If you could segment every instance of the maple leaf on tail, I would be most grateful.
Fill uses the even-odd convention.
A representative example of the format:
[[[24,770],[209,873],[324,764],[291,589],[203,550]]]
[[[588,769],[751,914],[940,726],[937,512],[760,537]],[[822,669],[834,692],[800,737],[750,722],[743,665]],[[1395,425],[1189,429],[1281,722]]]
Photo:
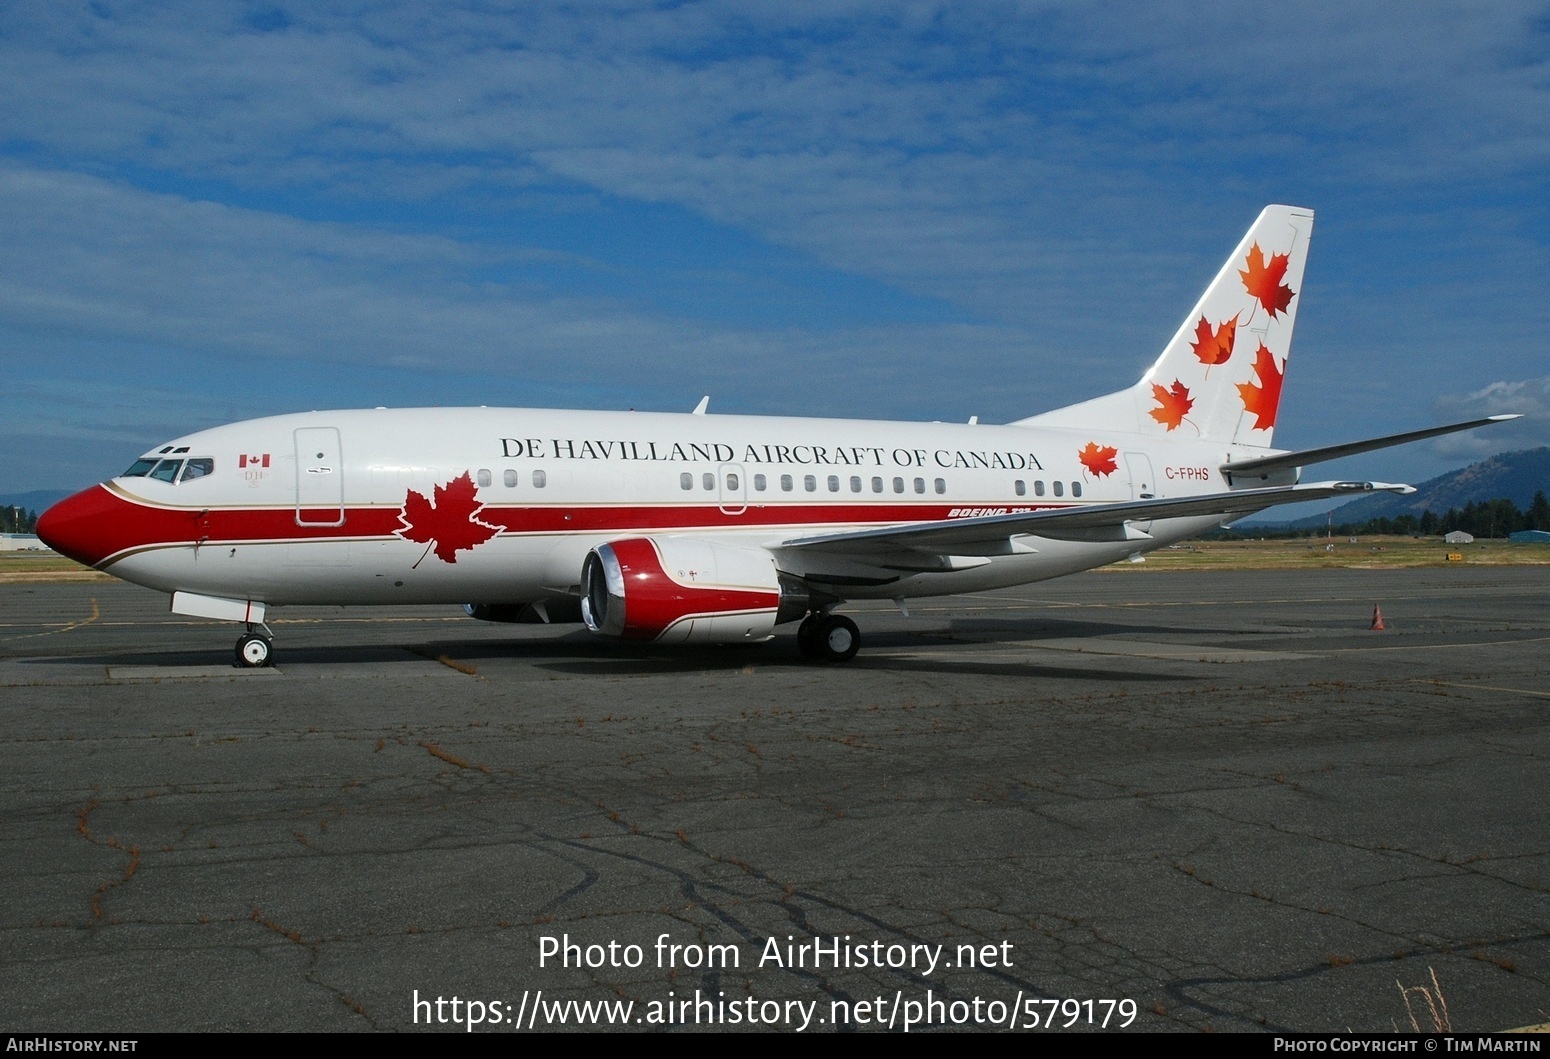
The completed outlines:
[[[1290,260],[1288,254],[1274,254],[1266,264],[1262,251],[1256,242],[1246,258],[1247,269],[1239,272],[1247,292],[1253,297],[1274,317],[1286,310],[1295,293],[1282,282]]]
[[[456,551],[469,550],[496,536],[500,529],[475,518],[484,505],[478,501],[476,487],[467,471],[444,486],[438,485],[434,488],[434,503],[416,490],[408,490],[403,508],[399,517],[404,527],[394,532],[403,539],[426,544],[428,553],[433,545],[437,557],[450,564],[456,562]]]
[[[1237,384],[1246,410],[1256,416],[1254,429],[1271,429],[1274,425],[1285,372],[1278,368],[1273,354],[1264,344],[1260,342],[1254,362],[1254,371],[1260,381],[1258,386],[1252,382]]]
[[[1224,363],[1229,359],[1233,350],[1237,321],[1236,317],[1222,323],[1217,329],[1213,329],[1204,316],[1197,324],[1195,339],[1192,344],[1192,349],[1199,360],[1208,366]]]
[[[1078,452],[1078,461],[1096,476],[1108,476],[1117,470],[1116,456],[1118,451],[1113,446],[1099,446],[1094,442],[1090,442]]]
[[[1168,431],[1176,429],[1182,422],[1184,417],[1191,409],[1194,403],[1187,388],[1177,378],[1170,389],[1156,384],[1152,386],[1154,399],[1158,402],[1159,407],[1150,411],[1150,416],[1165,426]]]

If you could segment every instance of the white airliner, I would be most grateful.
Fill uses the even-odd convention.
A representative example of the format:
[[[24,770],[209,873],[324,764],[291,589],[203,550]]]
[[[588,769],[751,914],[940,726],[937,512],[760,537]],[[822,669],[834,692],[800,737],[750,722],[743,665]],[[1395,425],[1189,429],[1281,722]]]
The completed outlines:
[[[581,621],[604,637],[664,643],[737,643],[767,640],[778,625],[797,620],[800,652],[815,660],[848,661],[860,645],[858,628],[834,609],[849,599],[895,600],[985,590],[1037,581],[1127,559],[1273,505],[1411,487],[1369,482],[1298,484],[1302,466],[1507,419],[1501,416],[1301,452],[1270,448],[1313,222],[1312,211],[1272,205],[1261,214],[1148,372],[1131,388],[1002,426],[708,415],[704,400],[692,414],[480,408],[323,411],[263,418],[189,434],[148,452],[121,475],[58,503],[37,524],[44,542],[81,562],[170,595],[173,612],[246,623],[235,654],[244,667],[271,662],[268,609],[289,604],[466,604],[474,617],[498,621]]]

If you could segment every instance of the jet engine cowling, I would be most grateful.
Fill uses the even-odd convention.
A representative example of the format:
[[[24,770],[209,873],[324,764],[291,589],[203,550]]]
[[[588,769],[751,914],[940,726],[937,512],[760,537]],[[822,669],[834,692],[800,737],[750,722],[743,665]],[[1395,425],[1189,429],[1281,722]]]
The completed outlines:
[[[584,560],[581,582],[583,619],[592,632],[623,639],[669,643],[740,643],[770,639],[775,625],[800,618],[808,611],[808,596],[802,583],[781,575],[772,556],[763,550],[689,538],[624,538],[594,547]]]

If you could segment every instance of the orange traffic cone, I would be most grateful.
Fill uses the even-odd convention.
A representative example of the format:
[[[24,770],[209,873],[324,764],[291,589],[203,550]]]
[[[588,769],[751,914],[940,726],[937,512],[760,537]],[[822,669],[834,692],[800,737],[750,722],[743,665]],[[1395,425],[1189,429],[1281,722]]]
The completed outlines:
[[[1375,605],[1373,615],[1372,622],[1370,627],[1371,631],[1385,631],[1385,626],[1380,606]]]

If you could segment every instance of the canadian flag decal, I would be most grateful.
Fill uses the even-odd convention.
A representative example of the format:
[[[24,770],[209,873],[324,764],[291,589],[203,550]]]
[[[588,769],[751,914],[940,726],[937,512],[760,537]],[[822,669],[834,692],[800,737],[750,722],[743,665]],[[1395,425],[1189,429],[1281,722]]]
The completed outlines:
[[[239,470],[251,466],[259,466],[265,468],[270,467],[271,456],[268,452],[257,455],[244,454],[238,455],[238,464]]]

